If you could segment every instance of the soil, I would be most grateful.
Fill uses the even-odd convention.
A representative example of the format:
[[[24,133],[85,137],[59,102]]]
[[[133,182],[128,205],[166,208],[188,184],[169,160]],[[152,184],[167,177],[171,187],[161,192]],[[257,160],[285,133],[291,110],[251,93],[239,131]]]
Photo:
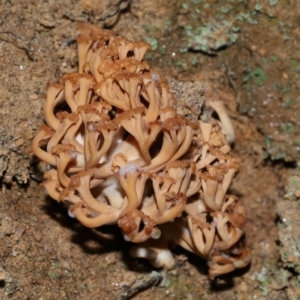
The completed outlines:
[[[224,1],[210,0],[164,1],[160,0],[104,1],[89,0],[60,2],[31,0],[25,1],[1,1],[0,40],[0,113],[1,117],[0,142],[0,174],[2,191],[0,198],[0,299],[129,299],[119,296],[130,287],[151,274],[152,268],[147,262],[131,258],[128,254],[130,245],[124,241],[118,229],[113,226],[92,230],[84,227],[69,217],[66,208],[49,198],[33,178],[40,179],[43,166],[33,157],[29,144],[37,129],[43,121],[41,112],[47,84],[58,80],[61,74],[75,70],[77,63],[75,39],[77,32],[76,21],[87,21],[112,29],[117,33],[149,42],[153,50],[147,54],[147,59],[155,69],[167,76],[182,81],[199,81],[206,86],[205,98],[224,100],[235,129],[236,137],[232,153],[245,159],[241,169],[230,190],[242,199],[247,211],[247,243],[253,254],[251,266],[212,281],[208,279],[206,261],[179,248],[175,248],[176,267],[166,274],[166,283],[162,286],[150,286],[136,293],[131,299],[300,299],[299,266],[300,246],[293,236],[299,236],[296,220],[299,213],[299,193],[292,191],[298,197],[283,197],[288,191],[289,178],[296,175],[300,154],[299,120],[300,116],[298,90],[300,53],[296,46],[299,35],[299,4],[295,1],[246,1],[232,0]],[[289,243],[285,241],[283,234],[289,237]],[[289,257],[291,251],[295,259]]]

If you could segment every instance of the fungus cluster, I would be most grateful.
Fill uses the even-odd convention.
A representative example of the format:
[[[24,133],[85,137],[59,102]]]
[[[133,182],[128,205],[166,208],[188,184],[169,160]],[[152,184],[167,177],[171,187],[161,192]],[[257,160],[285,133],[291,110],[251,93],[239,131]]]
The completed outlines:
[[[45,180],[42,185],[53,199],[68,203],[69,213],[85,226],[93,228],[108,224],[118,224],[126,240],[136,243],[131,252],[131,256],[147,258],[155,267],[171,268],[174,264],[174,259],[169,249],[170,243],[177,244],[188,250],[208,259],[210,279],[247,265],[250,259],[250,251],[244,244],[245,210],[236,196],[226,194],[230,183],[239,170],[240,159],[229,155],[230,148],[216,121],[192,123],[177,113],[173,107],[176,100],[170,91],[167,80],[152,70],[143,58],[150,45],[144,42],[134,42],[87,23],[80,24],[81,34],[77,39],[79,58],[79,72],[66,74],[61,77],[60,82],[48,86],[44,110],[45,123],[32,141],[32,150],[37,157],[52,167],[44,175]]]

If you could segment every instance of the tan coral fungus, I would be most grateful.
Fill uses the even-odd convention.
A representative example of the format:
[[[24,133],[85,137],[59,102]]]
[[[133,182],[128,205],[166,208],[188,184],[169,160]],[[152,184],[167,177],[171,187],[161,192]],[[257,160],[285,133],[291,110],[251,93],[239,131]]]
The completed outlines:
[[[84,22],[78,26],[83,33],[77,38],[79,58],[79,73],[64,74],[58,84],[53,84],[48,87],[44,109],[45,123],[31,143],[34,154],[53,168],[44,174],[46,181],[42,184],[54,200],[70,202],[70,215],[74,215],[86,227],[97,227],[107,224],[118,224],[127,240],[138,244],[130,251],[133,256],[148,258],[155,267],[172,267],[175,261],[167,246],[171,241],[209,260],[211,278],[245,266],[249,263],[250,251],[243,244],[245,217],[243,206],[237,198],[227,193],[231,181],[239,170],[240,159],[229,155],[230,148],[217,121],[192,123],[177,113],[173,106],[176,100],[170,91],[167,80],[157,73],[153,72],[142,58],[150,46],[143,42],[133,42]],[[62,112],[59,107],[65,108]]]

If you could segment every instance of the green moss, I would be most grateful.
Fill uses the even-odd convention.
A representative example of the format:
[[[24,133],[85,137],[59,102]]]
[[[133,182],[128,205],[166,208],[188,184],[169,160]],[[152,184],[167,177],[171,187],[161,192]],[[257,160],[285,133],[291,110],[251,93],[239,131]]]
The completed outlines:
[[[255,69],[253,73],[255,78],[255,81],[258,86],[263,86],[265,82],[268,78],[268,77],[261,68],[256,68],[258,69]]]
[[[158,46],[158,40],[156,38],[152,37],[145,37],[146,42],[150,44],[151,46],[151,50],[153,51],[157,50]]]
[[[295,133],[295,129],[292,123],[288,122],[286,123],[282,123],[279,128],[284,132],[288,134],[292,134]]]
[[[278,0],[269,0],[268,3],[270,6],[274,6],[278,4]]]
[[[56,279],[60,276],[55,272],[49,271],[48,274],[49,278],[54,279]]]
[[[255,83],[259,86],[263,86],[265,82],[268,78],[268,76],[261,68],[257,68],[253,70],[250,69],[252,68],[248,68],[244,73],[245,75],[243,78],[243,83],[246,83],[250,81],[254,80]]]
[[[284,159],[286,157],[286,153],[281,151],[279,147],[277,146],[272,152],[272,154],[271,152],[272,158],[273,160],[277,160]]]
[[[255,10],[260,12],[262,9],[261,3],[260,5],[258,2],[255,6]]]
[[[236,16],[236,20],[243,21],[247,21],[248,23],[254,25],[259,23],[254,19],[251,17],[255,16],[250,12],[245,12],[247,13],[240,13],[240,14]]]
[[[225,14],[229,13],[232,9],[231,7],[225,6],[221,6],[220,11],[224,14]]]
[[[282,103],[282,107],[287,108],[291,106],[293,101],[292,100],[290,97],[286,97],[288,98],[284,99],[284,102]]]
[[[269,287],[269,282],[266,275],[262,273],[258,273],[256,277],[256,278],[260,284],[259,287],[260,291],[261,290],[263,295],[266,296],[269,294],[269,290],[268,285]]]
[[[298,66],[298,64],[297,60],[293,59],[291,59],[290,63],[292,67],[294,67]]]

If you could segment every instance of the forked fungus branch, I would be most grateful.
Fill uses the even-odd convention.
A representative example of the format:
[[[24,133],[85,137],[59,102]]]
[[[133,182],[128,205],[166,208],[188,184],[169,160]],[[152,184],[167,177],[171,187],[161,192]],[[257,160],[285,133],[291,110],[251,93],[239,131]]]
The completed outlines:
[[[51,166],[51,170],[45,173],[42,185],[53,199],[69,203],[69,212],[85,226],[93,228],[108,224],[118,224],[126,240],[137,243],[131,251],[131,256],[147,258],[155,267],[171,268],[175,263],[168,246],[171,241],[208,260],[210,278],[244,267],[250,262],[250,251],[244,244],[245,211],[242,204],[235,196],[226,194],[230,183],[239,170],[240,159],[229,155],[230,148],[220,127],[216,121],[192,123],[177,113],[173,106],[176,100],[170,91],[167,80],[157,73],[152,71],[143,58],[150,45],[144,42],[134,42],[87,23],[80,24],[81,34],[77,39],[79,59],[79,72],[62,75],[60,82],[48,86],[44,110],[45,123],[32,142],[32,150],[37,157]]]

